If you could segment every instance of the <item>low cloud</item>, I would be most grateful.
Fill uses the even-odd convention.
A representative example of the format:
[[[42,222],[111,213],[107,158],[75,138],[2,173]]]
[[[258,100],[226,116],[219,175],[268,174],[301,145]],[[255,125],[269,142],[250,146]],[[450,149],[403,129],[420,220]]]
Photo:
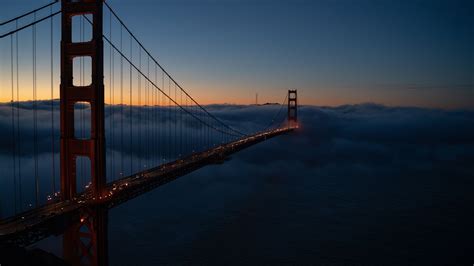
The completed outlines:
[[[257,145],[232,157],[232,167],[237,167],[251,175],[260,176],[276,176],[300,174],[304,176],[320,176],[368,174],[389,175],[401,175],[407,168],[424,175],[436,171],[450,171],[453,175],[463,175],[474,170],[471,165],[474,158],[474,112],[466,110],[449,111],[433,109],[390,107],[373,104],[362,104],[331,107],[300,106],[298,114],[300,129],[288,135],[279,137]],[[129,166],[133,162],[135,169],[140,167],[139,163],[152,165],[158,163],[162,158],[157,158],[147,161],[150,153],[166,158],[189,153],[191,144],[196,145],[198,137],[189,130],[201,127],[190,118],[184,115],[183,123],[174,125],[174,117],[181,115],[168,108],[157,108],[155,113],[145,108],[133,107],[131,111],[128,107],[124,107],[123,120],[120,106],[107,106],[105,111],[106,115],[106,135],[108,147],[108,173],[117,175],[120,171],[117,167],[110,169],[113,157],[117,166],[123,153],[126,174],[131,170]],[[226,123],[245,132],[253,132],[264,129],[279,110],[284,109],[276,120],[283,118],[286,114],[286,106],[273,105],[263,106],[212,105],[207,107],[211,113]],[[40,175],[44,180],[44,187],[49,188],[51,172],[47,167],[52,162],[51,123],[51,102],[37,102],[38,130],[38,152],[40,156]],[[2,104],[0,108],[0,129],[2,133],[0,140],[0,164],[6,177],[1,185],[5,188],[11,186],[13,173],[12,110],[10,104]],[[33,118],[32,103],[20,103],[20,140],[22,164],[23,175],[31,179],[32,171],[23,166],[32,166],[33,144]],[[55,139],[56,167],[58,173],[59,149],[59,106],[56,100],[53,110]],[[134,141],[129,143],[130,127],[132,120]],[[169,147],[180,145],[181,150],[172,152]],[[122,121],[124,130],[123,143],[120,138]],[[109,128],[115,128],[112,141]],[[172,136],[176,127],[179,139]],[[216,169],[228,170],[225,164]],[[3,198],[2,203],[8,202],[8,198]],[[219,138],[220,134],[215,134],[214,138]],[[16,118],[17,109],[13,109]],[[88,113],[87,107],[83,112]]]
[[[325,264],[357,263],[364,264],[404,263],[410,261],[416,264],[450,264],[453,257],[467,261],[471,238],[466,232],[471,228],[473,196],[474,118],[472,111],[450,111],[430,109],[389,107],[371,104],[332,107],[301,106],[299,110],[300,130],[258,144],[231,156],[231,160],[221,165],[210,165],[179,179],[144,196],[135,199],[122,208],[111,212],[111,250],[134,249],[138,244],[145,257],[130,259],[115,253],[112,259],[118,263],[132,263],[145,264],[150,261],[165,264],[181,261],[205,264],[231,264],[237,260],[260,264],[270,264],[283,261],[293,264],[303,261]],[[220,117],[254,129],[267,122],[278,107],[216,106],[211,111]]]

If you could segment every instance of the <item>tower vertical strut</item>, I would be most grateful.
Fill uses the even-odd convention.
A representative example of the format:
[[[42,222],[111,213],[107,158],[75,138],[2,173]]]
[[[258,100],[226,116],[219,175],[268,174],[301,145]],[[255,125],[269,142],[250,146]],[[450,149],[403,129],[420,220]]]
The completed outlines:
[[[61,193],[62,200],[70,200],[76,195],[76,157],[81,156],[89,157],[91,163],[91,182],[92,190],[96,199],[100,198],[106,183],[105,166],[104,90],[103,77],[104,72],[103,59],[103,0],[85,0],[79,1],[61,0],[62,7],[61,58],[60,110],[61,143],[60,141]],[[90,139],[79,139],[74,134],[74,105],[78,102],[86,102],[90,104],[91,110]],[[92,40],[85,42],[72,42],[72,16],[92,14]],[[92,81],[90,85],[78,86],[73,85],[73,58],[87,56],[91,58]]]

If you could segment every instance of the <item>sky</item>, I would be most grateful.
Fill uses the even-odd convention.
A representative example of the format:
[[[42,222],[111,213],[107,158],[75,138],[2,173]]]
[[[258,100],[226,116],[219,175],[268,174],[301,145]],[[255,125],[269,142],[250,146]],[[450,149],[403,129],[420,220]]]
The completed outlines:
[[[186,90],[203,104],[215,103],[248,104],[255,102],[255,94],[259,93],[259,102],[281,102],[288,88],[298,88],[301,104],[332,106],[338,105],[371,102],[392,106],[412,106],[436,108],[474,108],[474,4],[470,1],[426,0],[376,1],[360,0],[287,1],[247,0],[205,1],[157,1],[145,0],[127,1],[113,0],[108,2],[145,46]],[[3,2],[0,20],[4,20],[47,2],[27,0],[19,1],[8,0]],[[9,77],[9,40],[2,39],[0,43],[3,77]],[[0,99],[8,101],[8,80],[3,78]],[[48,86],[45,80],[45,95]]]

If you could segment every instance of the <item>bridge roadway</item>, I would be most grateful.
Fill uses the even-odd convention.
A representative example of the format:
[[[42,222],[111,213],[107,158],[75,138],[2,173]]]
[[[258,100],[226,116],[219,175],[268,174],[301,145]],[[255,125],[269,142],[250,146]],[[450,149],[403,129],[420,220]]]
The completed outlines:
[[[111,208],[186,174],[210,164],[223,163],[226,157],[243,149],[273,137],[287,133],[295,129],[294,127],[285,127],[258,133],[202,152],[192,154],[189,156],[115,181],[108,184],[101,197],[97,199],[91,194],[90,189],[69,201],[59,201],[21,213],[15,216],[0,221],[0,246],[4,245],[27,246],[51,235],[59,235],[70,225],[79,221],[85,208],[99,205],[107,208]]]

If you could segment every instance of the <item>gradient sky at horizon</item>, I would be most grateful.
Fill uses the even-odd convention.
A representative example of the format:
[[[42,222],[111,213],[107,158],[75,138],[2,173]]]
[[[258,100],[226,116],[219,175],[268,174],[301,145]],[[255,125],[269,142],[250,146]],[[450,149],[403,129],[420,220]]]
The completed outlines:
[[[260,102],[280,102],[288,87],[298,88],[301,104],[332,105],[372,102],[389,105],[447,108],[474,108],[474,5],[473,1],[423,0],[379,1],[357,0],[292,1],[244,0],[196,0],[160,1],[142,0],[128,1],[112,0],[108,2],[147,48],[182,86],[203,103],[232,103],[243,104],[254,103],[256,91]],[[22,13],[49,1],[7,0],[2,2],[0,21]],[[9,86],[4,77],[9,75],[9,40],[2,46],[0,71],[2,76],[0,99],[8,102]],[[47,81],[44,86],[47,93]]]

